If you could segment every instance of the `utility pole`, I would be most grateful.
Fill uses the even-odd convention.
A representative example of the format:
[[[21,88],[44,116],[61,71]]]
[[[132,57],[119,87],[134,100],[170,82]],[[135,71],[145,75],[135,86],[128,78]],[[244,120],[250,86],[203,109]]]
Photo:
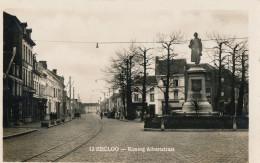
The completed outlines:
[[[80,110],[80,97],[78,93],[78,110]]]
[[[75,113],[75,100],[74,95],[75,91],[73,86],[73,110]]]
[[[69,93],[70,91],[69,96],[69,108],[70,116],[72,114],[71,107],[71,75],[69,78]]]
[[[110,87],[109,90],[109,98],[108,96],[109,100],[109,112],[111,109],[111,104],[110,91]]]

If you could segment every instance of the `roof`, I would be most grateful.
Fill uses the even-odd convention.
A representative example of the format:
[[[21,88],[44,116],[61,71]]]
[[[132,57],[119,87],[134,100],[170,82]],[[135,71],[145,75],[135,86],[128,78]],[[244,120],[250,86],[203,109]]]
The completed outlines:
[[[154,76],[146,76],[146,84],[148,85],[157,84],[156,76],[152,75]],[[143,76],[141,76],[137,77],[138,78],[134,81],[133,85],[142,85],[143,80]]]
[[[184,74],[185,72],[186,59],[173,59],[171,60],[170,61],[170,75],[175,74]],[[166,75],[167,71],[167,61],[166,59],[162,60],[159,60],[159,58],[157,55],[156,60],[155,71],[155,75]]]
[[[26,29],[27,25],[27,24],[25,21],[24,23],[20,22],[20,20],[15,16],[8,13],[4,12],[4,19],[13,19],[19,27],[21,29],[25,29],[26,33],[23,34],[23,38],[32,46],[35,46],[36,45],[34,41],[32,40],[28,34],[28,32],[32,32],[32,29]]]

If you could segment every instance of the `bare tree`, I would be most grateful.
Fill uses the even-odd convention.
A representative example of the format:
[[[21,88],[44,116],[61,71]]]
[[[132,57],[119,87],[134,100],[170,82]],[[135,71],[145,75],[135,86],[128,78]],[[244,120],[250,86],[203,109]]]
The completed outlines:
[[[105,67],[104,71],[103,69],[104,74],[106,77],[105,81],[108,83],[109,87],[112,87],[116,89],[120,89],[121,91],[121,97],[123,106],[123,110],[121,110],[121,113],[123,113],[123,116],[126,117],[126,107],[125,103],[126,99],[126,87],[127,79],[126,77],[128,72],[127,67],[127,59],[128,57],[126,53],[121,51],[117,51],[116,53],[116,57],[110,59],[111,65]]]
[[[162,77],[163,82],[165,83],[165,87],[166,89],[164,94],[165,102],[165,108],[163,108],[163,115],[168,114],[169,106],[168,108],[169,100],[169,96],[170,78],[170,60],[174,58],[174,57],[178,55],[177,53],[174,53],[173,46],[175,44],[182,44],[180,43],[183,38],[183,34],[180,32],[174,32],[169,35],[162,34],[158,34],[159,41],[162,45],[162,48],[167,51],[166,59],[167,61],[166,79],[166,82]]]
[[[142,79],[142,89],[141,94],[142,92],[142,110],[141,119],[143,122],[144,118],[144,111],[145,111],[147,107],[146,102],[147,85],[147,80],[146,82],[147,76],[147,69],[150,69],[150,65],[152,65],[148,62],[153,59],[153,57],[150,52],[149,54],[148,52],[154,48],[149,48],[138,46],[138,48],[140,52],[138,56],[141,59],[139,65],[143,68],[141,73],[143,74]]]
[[[245,93],[246,93],[247,89],[245,89],[246,82],[246,78],[248,71],[248,53],[247,55],[248,50],[246,46],[244,46],[244,48],[238,53],[240,54],[239,57],[240,58],[239,61],[241,64],[240,63],[241,67],[242,68],[237,70],[241,72],[241,79],[239,89],[238,105],[237,108],[237,115],[239,116],[243,114],[244,98]]]
[[[107,80],[106,78],[107,83],[113,86],[113,88],[117,88],[121,86],[122,93],[122,97],[124,108],[124,115],[129,119],[134,119],[135,115],[134,109],[132,105],[132,88],[133,76],[137,75],[136,74],[136,71],[132,71],[133,67],[136,65],[136,61],[134,58],[135,55],[137,55],[136,48],[133,42],[128,49],[124,49],[121,51],[117,51],[116,54],[116,58],[113,58],[109,61],[111,61],[111,65],[110,66],[105,68],[107,70],[103,70],[107,76]],[[125,109],[125,96],[127,102],[127,106]]]
[[[217,44],[213,49],[217,50],[218,55],[215,57],[214,58],[214,63],[218,70],[217,82],[218,84],[217,93],[215,99],[215,104],[216,108],[220,111],[222,111],[220,107],[220,100],[221,96],[222,82],[221,84],[222,73],[223,63],[227,56],[226,54],[226,50],[224,45],[227,45],[229,42],[229,40],[227,36],[222,35],[215,33],[211,33],[213,34],[207,34],[208,38],[215,42],[215,44]],[[217,61],[218,63],[218,64],[216,63]],[[215,75],[216,77],[216,74]]]
[[[231,81],[231,100],[230,105],[232,110],[232,114],[235,113],[236,115],[235,106],[235,89],[237,81],[236,82],[237,77],[236,74],[237,68],[236,66],[238,65],[239,51],[240,51],[245,48],[244,47],[246,42],[237,42],[234,37],[234,39],[230,41],[229,42],[227,45],[229,48],[228,52],[231,56],[232,60],[231,58],[232,71],[231,69],[232,74]]]

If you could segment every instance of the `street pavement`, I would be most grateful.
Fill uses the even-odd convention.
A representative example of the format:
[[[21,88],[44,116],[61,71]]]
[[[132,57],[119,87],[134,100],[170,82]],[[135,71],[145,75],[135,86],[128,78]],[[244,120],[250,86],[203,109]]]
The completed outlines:
[[[40,162],[49,161],[76,162],[233,162],[240,163],[248,162],[248,132],[165,132],[143,131],[144,124],[136,121],[123,121],[112,119],[103,118],[102,120],[96,115],[83,115],[81,119],[77,119],[59,126],[47,129],[42,129],[29,134],[9,139],[3,140],[3,161],[23,161],[31,157],[58,145],[60,146],[28,161],[32,162],[36,161]],[[163,151],[155,151],[157,150],[165,150]]]

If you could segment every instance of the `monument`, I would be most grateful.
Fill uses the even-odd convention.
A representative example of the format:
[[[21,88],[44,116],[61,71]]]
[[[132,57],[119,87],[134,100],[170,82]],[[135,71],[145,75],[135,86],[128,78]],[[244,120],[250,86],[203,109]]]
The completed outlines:
[[[201,39],[198,38],[198,35],[195,31],[194,36],[194,38],[190,42],[189,48],[191,48],[191,62],[195,62],[195,63],[194,67],[191,67],[187,72],[188,78],[187,76],[188,81],[187,94],[187,99],[182,108],[182,110],[181,114],[192,115],[196,114],[197,115],[211,115],[218,114],[217,112],[213,112],[211,104],[208,102],[206,97],[205,78],[206,70],[199,65],[200,63],[200,58],[202,55],[202,46]]]

